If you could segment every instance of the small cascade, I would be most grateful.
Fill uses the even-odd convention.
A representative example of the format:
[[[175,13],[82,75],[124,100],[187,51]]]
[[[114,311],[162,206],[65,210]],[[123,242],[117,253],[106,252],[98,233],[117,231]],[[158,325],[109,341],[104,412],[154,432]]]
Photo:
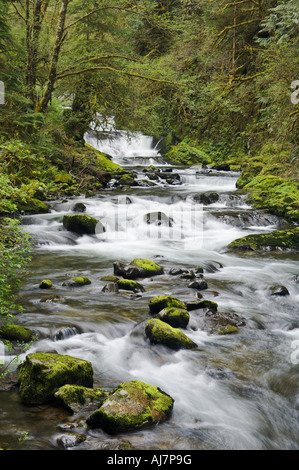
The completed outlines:
[[[92,130],[85,134],[84,138],[87,143],[98,150],[112,157],[114,162],[123,166],[150,165],[162,164],[164,163],[159,151],[159,146],[162,140],[161,138],[156,145],[154,142],[154,137],[145,135],[140,132],[131,132],[123,130],[116,130],[114,124],[113,118],[111,118],[106,125],[100,124],[92,126]]]

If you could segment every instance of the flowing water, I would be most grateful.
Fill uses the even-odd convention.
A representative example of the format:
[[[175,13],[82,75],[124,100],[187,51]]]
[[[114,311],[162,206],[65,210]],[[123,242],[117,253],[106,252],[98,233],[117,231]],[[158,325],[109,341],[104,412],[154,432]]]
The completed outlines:
[[[299,285],[296,281],[298,272],[298,253],[229,253],[226,248],[231,241],[247,234],[271,231],[286,224],[277,218],[252,209],[236,189],[237,173],[217,172],[201,168],[173,168],[165,164],[150,138],[134,134],[128,143],[121,132],[112,142],[96,142],[93,134],[88,137],[89,142],[112,155],[113,160],[135,170],[140,186],[125,190],[112,186],[92,198],[79,197],[52,202],[51,213],[24,217],[23,226],[34,238],[36,246],[30,273],[23,286],[21,296],[24,312],[18,318],[19,323],[38,331],[41,337],[28,352],[53,351],[92,361],[95,386],[110,389],[124,381],[138,379],[159,387],[175,399],[171,420],[154,428],[119,436],[128,441],[137,449],[210,450],[217,449],[298,449],[299,369],[297,354],[299,347]],[[207,299],[217,301],[219,311],[238,315],[246,321],[237,334],[223,335],[209,334],[202,326],[200,310],[191,311],[186,333],[199,347],[195,350],[182,350],[175,352],[161,345],[151,345],[144,335],[145,322],[150,318],[148,304],[151,298],[161,293],[171,294],[186,302],[197,299],[197,291],[188,288],[189,280],[168,272],[176,266],[193,270],[199,265],[203,266],[208,289],[200,293]],[[61,423],[71,422],[68,412],[52,406],[23,407],[16,392],[0,392],[1,446],[15,448],[22,433],[28,433],[22,449],[58,449],[57,437],[62,434]],[[152,259],[164,267],[165,274],[141,281],[146,290],[141,295],[125,292],[103,292],[102,276],[113,274],[113,261],[129,262],[137,257]],[[77,236],[62,229],[62,215],[72,213],[75,202],[84,202],[88,214],[100,220],[107,230],[92,236]],[[99,431],[85,429],[86,439],[77,449],[93,449],[110,437]],[[149,180],[143,166],[154,164],[178,179]],[[145,214],[161,210],[173,222],[169,225],[147,225]],[[62,285],[65,280],[78,275],[86,275],[93,281],[90,285],[71,289]],[[195,196],[206,191],[216,191],[219,195],[218,201],[208,205],[200,205]],[[291,294],[284,297],[270,296],[270,287],[283,284]],[[39,289],[40,280],[50,278],[54,286],[50,293]],[[49,295],[57,295],[56,302],[46,300]]]

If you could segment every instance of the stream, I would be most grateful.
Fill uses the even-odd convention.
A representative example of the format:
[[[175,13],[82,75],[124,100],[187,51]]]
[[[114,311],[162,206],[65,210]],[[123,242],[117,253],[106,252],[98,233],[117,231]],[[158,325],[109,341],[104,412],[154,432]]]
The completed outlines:
[[[53,351],[92,361],[95,387],[110,389],[125,381],[137,379],[159,387],[175,399],[172,417],[166,422],[156,427],[111,438],[101,430],[84,429],[86,440],[74,449],[81,450],[99,449],[103,442],[124,439],[137,449],[212,450],[299,450],[299,351],[299,313],[298,252],[229,252],[226,248],[231,241],[248,234],[268,232],[287,225],[284,220],[251,208],[236,188],[238,173],[207,169],[196,166],[189,168],[173,167],[165,163],[150,137],[135,134],[128,142],[125,135],[119,134],[112,139],[100,142],[90,135],[87,142],[110,154],[114,161],[136,172],[137,186],[125,189],[112,185],[91,198],[77,197],[51,202],[51,213],[23,216],[23,228],[32,235],[36,245],[29,276],[25,279],[20,294],[24,312],[17,317],[18,323],[38,331],[40,338],[27,353]],[[185,302],[197,299],[198,291],[188,287],[190,280],[170,273],[173,268],[195,270],[198,265],[203,266],[208,288],[201,292],[204,298],[217,302],[219,311],[240,315],[245,323],[236,334],[219,335],[210,333],[203,328],[198,310],[190,311],[190,320],[186,333],[199,347],[195,350],[173,351],[164,346],[150,344],[144,333],[144,326],[149,317],[149,299],[160,294],[170,294]],[[0,392],[0,447],[33,450],[59,450],[58,439],[68,428],[71,418],[68,412],[52,405],[26,407],[21,404],[16,390]],[[106,292],[102,290],[106,283],[101,277],[113,274],[113,264],[116,260],[127,264],[135,258],[149,258],[164,267],[164,274],[141,280],[146,292],[137,295],[126,291]],[[62,215],[74,213],[74,204],[84,202],[87,214],[101,221],[106,230],[91,236],[78,236],[62,229]],[[149,225],[145,218],[146,214],[158,211],[171,218],[173,224]],[[62,285],[65,280],[78,275],[88,276],[93,283],[79,288],[71,288]],[[218,200],[210,204],[199,204],[198,195],[208,191],[218,193]],[[278,285],[286,286],[290,296],[270,296],[270,288]],[[146,170],[149,164],[159,168],[162,177],[154,180]],[[38,289],[42,279],[52,279],[53,285],[51,292]],[[56,301],[47,301],[48,295],[57,295]],[[27,438],[20,444],[19,439],[25,432]]]

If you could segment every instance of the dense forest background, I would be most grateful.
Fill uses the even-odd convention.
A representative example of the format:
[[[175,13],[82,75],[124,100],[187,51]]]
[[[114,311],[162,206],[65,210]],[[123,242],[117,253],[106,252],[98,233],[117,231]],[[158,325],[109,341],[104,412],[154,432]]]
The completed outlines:
[[[152,135],[158,140],[163,136],[163,151],[169,160],[181,164],[208,163],[216,165],[224,162],[241,170],[238,187],[250,192],[256,205],[295,221],[299,219],[298,194],[298,146],[299,122],[298,99],[299,61],[298,50],[299,12],[297,2],[292,0],[204,0],[97,0],[0,0],[0,79],[5,88],[5,103],[0,104],[0,195],[2,266],[12,266],[11,252],[5,250],[10,243],[19,249],[15,269],[21,269],[24,258],[24,238],[18,246],[20,236],[11,221],[7,229],[8,218],[25,212],[44,210],[43,201],[63,190],[66,194],[100,188],[103,183],[99,170],[114,171],[113,167],[84,145],[83,137],[90,123],[100,115],[107,117],[114,116],[117,127]],[[2,298],[10,298],[11,288],[3,287]]]

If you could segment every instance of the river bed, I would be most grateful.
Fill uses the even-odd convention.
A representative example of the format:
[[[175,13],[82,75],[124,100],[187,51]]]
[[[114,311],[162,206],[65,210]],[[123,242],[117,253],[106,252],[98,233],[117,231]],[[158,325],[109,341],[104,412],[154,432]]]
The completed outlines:
[[[210,450],[298,450],[299,368],[296,351],[299,347],[299,286],[295,277],[298,273],[298,253],[287,252],[239,253],[227,251],[227,245],[235,239],[248,234],[274,230],[285,225],[285,221],[251,208],[243,195],[236,190],[237,173],[208,170],[200,167],[182,168],[162,164],[158,152],[148,148],[150,142],[142,140],[143,149],[115,157],[115,161],[127,164],[137,172],[137,181],[145,181],[144,161],[179,176],[179,184],[169,184],[166,180],[128,189],[111,187],[90,198],[80,197],[51,202],[51,213],[24,217],[23,226],[36,240],[35,253],[20,295],[25,312],[18,316],[18,322],[39,332],[40,338],[28,352],[53,351],[92,361],[95,386],[110,389],[127,380],[137,379],[159,387],[174,398],[174,409],[169,421],[154,428],[115,437],[128,441],[135,449]],[[190,281],[178,275],[171,275],[170,270],[176,266],[194,271],[198,265],[203,266],[208,289],[201,293],[205,299],[216,301],[220,311],[238,315],[246,321],[237,334],[221,335],[210,334],[203,329],[198,311],[191,311],[186,333],[198,346],[197,350],[171,351],[164,346],[150,344],[144,333],[145,322],[150,318],[148,304],[151,298],[159,294],[171,294],[183,301],[196,300],[198,292],[188,287]],[[67,411],[51,406],[23,407],[16,391],[0,392],[1,447],[34,450],[60,449],[57,438],[68,428],[71,418]],[[118,261],[128,263],[135,258],[150,258],[164,268],[165,274],[142,280],[145,292],[140,295],[127,292],[103,292],[104,282],[100,277],[113,274],[113,262]],[[104,233],[79,237],[62,229],[62,215],[72,213],[76,202],[84,202],[87,214],[100,220],[107,229]],[[75,449],[81,450],[97,449],[111,437],[100,430],[83,429],[87,439]],[[172,226],[148,226],[144,216],[153,211],[161,211],[173,220]],[[83,274],[92,280],[90,285],[72,289],[62,285],[65,279]],[[194,196],[207,191],[217,192],[219,199],[210,205],[200,205]],[[40,281],[46,278],[54,282],[50,295],[61,296],[58,302],[45,301],[49,294],[39,288]],[[283,284],[291,294],[283,297],[270,296],[270,287]],[[27,437],[20,443],[19,439],[25,432]]]

